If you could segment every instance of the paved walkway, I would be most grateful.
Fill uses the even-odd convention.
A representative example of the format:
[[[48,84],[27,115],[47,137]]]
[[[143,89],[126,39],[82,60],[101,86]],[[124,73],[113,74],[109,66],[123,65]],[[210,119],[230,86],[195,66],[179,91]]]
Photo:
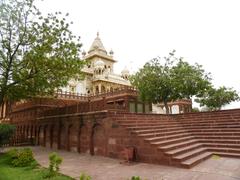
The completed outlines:
[[[139,176],[143,178],[143,180],[147,179],[148,180],[233,180],[240,179],[240,159],[225,158],[214,156],[200,164],[191,169],[184,169],[167,166],[147,164],[145,163],[137,163],[132,165],[128,165],[120,164],[120,160],[97,156],[92,156],[84,154],[80,154],[72,152],[62,151],[54,151],[63,157],[63,162],[60,168],[62,173],[78,179],[82,171],[83,172],[92,176],[92,180],[126,180],[133,176]],[[43,166],[48,167],[48,154],[53,151],[47,148],[39,147],[32,147],[35,157],[39,163]]]

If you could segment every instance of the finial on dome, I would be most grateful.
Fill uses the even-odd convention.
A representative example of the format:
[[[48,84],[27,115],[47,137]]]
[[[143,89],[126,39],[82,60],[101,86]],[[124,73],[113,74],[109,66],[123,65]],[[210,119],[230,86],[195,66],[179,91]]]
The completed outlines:
[[[112,57],[114,53],[112,49],[111,49],[109,53]]]
[[[97,37],[99,37],[99,30],[97,33]]]

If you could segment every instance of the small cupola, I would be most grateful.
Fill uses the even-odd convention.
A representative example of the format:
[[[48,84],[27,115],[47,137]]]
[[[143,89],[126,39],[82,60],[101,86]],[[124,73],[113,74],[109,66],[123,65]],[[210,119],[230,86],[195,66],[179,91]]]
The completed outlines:
[[[121,77],[124,79],[128,80],[129,78],[130,73],[128,69],[126,67],[122,70],[121,75]]]

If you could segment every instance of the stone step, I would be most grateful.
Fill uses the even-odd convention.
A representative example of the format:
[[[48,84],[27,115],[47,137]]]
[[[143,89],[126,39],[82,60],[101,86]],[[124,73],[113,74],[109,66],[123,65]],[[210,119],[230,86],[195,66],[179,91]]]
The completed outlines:
[[[219,122],[211,123],[207,122],[203,123],[192,123],[186,124],[182,123],[180,124],[184,127],[188,127],[191,126],[189,127],[202,126],[202,127],[209,126],[218,126],[233,125],[239,125],[240,123],[240,121],[236,121],[238,122]]]
[[[229,118],[218,118],[212,119],[214,118],[206,119],[202,119],[202,118],[196,121],[197,120],[189,119],[189,118],[185,120],[177,118],[177,121],[183,123],[202,123],[207,122],[211,123],[220,122],[229,122],[230,119],[232,123],[233,122],[238,122],[240,118],[240,117],[238,118],[234,119],[227,117]]]
[[[171,131],[180,130],[184,129],[184,128],[180,126],[178,127],[171,128],[158,126],[149,126],[151,127],[147,126],[148,127],[144,126],[146,127],[126,127],[126,129],[128,129],[134,132],[139,132],[141,130],[156,130],[162,132]],[[145,132],[147,131],[143,131],[141,132]]]
[[[203,143],[205,142],[201,143],[204,147],[217,147],[224,148],[222,147],[227,148],[240,148],[240,144],[233,144],[219,143]]]
[[[194,139],[194,137],[192,136],[186,136],[188,137],[178,138],[167,140],[154,142],[150,142],[150,144],[160,146],[170,145],[171,144],[178,143],[189,140]]]
[[[225,157],[229,157],[240,158],[240,154],[239,153],[235,153],[223,152],[213,152],[213,154]]]
[[[195,122],[202,121],[212,121],[216,120],[214,121],[225,120],[236,120],[240,119],[240,116],[239,115],[233,116],[232,116],[228,114],[229,115],[223,116],[207,117],[194,117],[190,118],[192,117],[185,118],[177,117],[176,119],[182,122],[186,122],[195,121]]]
[[[196,165],[209,158],[212,156],[212,152],[205,152],[203,153],[198,155],[186,160],[181,162],[181,165],[186,168],[190,168]]]
[[[240,128],[240,124],[238,125],[234,125],[230,124],[232,125],[219,125],[215,126],[217,125],[201,126],[191,126],[185,127],[180,125],[178,126],[173,127],[169,126],[163,126],[159,125],[153,126],[130,126],[130,127],[128,126],[125,128],[136,131],[137,130],[158,129],[163,129],[178,128],[182,128],[187,130],[198,129],[212,129],[216,128],[218,129],[222,128],[220,129],[235,128]]]
[[[233,128],[240,128],[240,124],[238,125],[216,125],[202,126],[189,126],[187,127],[181,126],[187,130],[196,129],[216,129],[214,128],[218,129],[222,129]]]
[[[238,112],[228,112],[224,114],[220,113],[214,114],[214,112],[208,112],[212,114],[186,114],[186,116],[184,115],[178,115],[177,118],[183,120],[187,120],[192,119],[196,120],[203,119],[213,119],[220,118],[218,119],[231,118],[239,118],[240,116],[239,109]]]
[[[200,148],[194,149],[190,151],[184,153],[176,156],[173,156],[173,159],[177,161],[184,161],[198,155],[203,153],[207,151],[207,148],[202,147]]]
[[[165,132],[160,132],[156,131],[151,133],[139,134],[138,132],[138,136],[143,137],[156,137],[160,136],[173,135],[179,134],[187,132],[186,130],[181,130],[177,131],[173,131]]]
[[[145,117],[140,115],[137,117],[132,116],[121,118],[116,118],[117,122],[126,129],[133,133],[146,142],[148,142],[151,148],[155,148],[165,154],[165,155],[169,160],[169,164],[171,164],[189,168],[203,161],[208,158],[213,154],[231,156],[240,158],[240,113],[232,115],[230,112],[224,114],[216,115],[212,112],[210,113],[204,113],[199,115],[191,114],[175,115],[171,115],[170,118],[154,116]]]
[[[152,141],[150,142],[159,141],[171,139],[183,137],[191,136],[191,134],[189,133],[180,133],[182,134],[168,135],[155,137],[147,138],[144,139],[147,141]]]
[[[205,133],[212,132],[217,132],[222,133],[227,132],[225,133],[230,132],[236,133],[235,132],[239,133],[240,132],[240,128],[230,128],[232,129],[221,128],[205,129],[187,129],[183,128],[180,130],[176,131],[176,132],[180,131],[181,132],[188,132],[192,133],[194,132],[198,133],[198,132],[202,133],[207,132]],[[162,129],[149,129],[145,130],[140,130],[134,131],[132,132],[139,134],[140,136],[140,134],[144,136],[143,132],[144,133],[145,133],[150,136],[151,136],[152,133],[153,137],[155,133],[160,133]],[[162,132],[165,133],[174,133],[174,131],[165,131],[167,132]]]
[[[196,132],[240,132],[240,128],[229,128],[231,129],[223,128],[207,128],[199,129],[201,128],[193,129],[195,128],[188,129],[184,128],[185,130],[191,133]]]
[[[164,140],[171,139],[179,137],[194,136],[197,138],[206,139],[210,138],[213,139],[240,139],[240,133],[239,135],[235,135],[221,134],[219,133],[217,136],[215,133],[211,134],[202,134],[188,133],[184,132],[171,135],[173,134],[167,135],[162,134],[164,133],[159,133],[159,134],[149,138],[145,138],[145,140],[149,141],[153,141]]]
[[[191,139],[183,142],[171,144],[169,145],[159,146],[158,149],[164,151],[164,152],[177,149],[180,148],[192,145],[197,143],[199,142],[195,139]]]
[[[179,122],[179,121],[175,119],[168,120],[162,121],[164,120],[156,120],[158,119],[154,120],[147,120],[143,119],[131,120],[127,120],[129,119],[124,120],[120,119],[122,120],[115,120],[119,123],[127,123],[131,124],[132,122],[132,124],[137,123],[160,123],[158,122],[165,123],[172,123]]]
[[[120,123],[127,122],[133,123],[142,122],[154,122],[171,123],[179,122],[184,123],[190,123],[213,122],[213,123],[218,122],[234,122],[234,121],[238,122],[240,118],[240,114],[239,116],[226,115],[228,116],[223,117],[219,117],[197,118],[191,118],[189,117],[185,119],[178,117],[177,118],[173,117],[161,119],[159,118],[146,118],[142,117],[136,118],[137,117],[133,118],[115,118],[115,122],[116,121]]]
[[[218,132],[212,131],[208,131],[210,132],[191,132],[192,135],[197,136],[205,135],[206,137],[206,135],[209,136],[220,136],[218,135],[227,136],[240,136],[240,131],[234,132],[229,131],[231,132],[220,132],[216,131]]]
[[[175,127],[158,127],[153,126],[149,127],[125,127],[130,130],[137,134],[146,134],[146,136],[154,136],[158,135],[156,133],[160,133],[159,135],[162,135],[160,134],[165,132],[176,131],[182,131],[194,134],[195,135],[221,135],[219,134],[223,135],[236,136],[240,135],[240,126],[238,127],[227,127],[229,128],[223,127],[201,127],[188,128],[179,126]]]
[[[222,147],[208,147],[207,149],[210,151],[218,152],[231,153],[236,153],[240,155],[240,148],[236,148]]]
[[[132,123],[143,122],[161,122],[166,123],[171,122],[178,121],[178,119],[172,118],[164,119],[152,118],[150,119],[141,117],[137,118],[124,118],[118,117],[120,118],[115,118],[114,120],[120,123],[128,122]]]
[[[171,156],[175,156],[181,154],[182,154],[189,151],[202,147],[203,147],[203,145],[199,143],[193,143],[195,144],[191,144],[187,146],[180,148],[175,149],[173,150],[167,151],[164,153]]]
[[[161,123],[135,123],[129,124],[125,123],[120,125],[123,125],[121,126],[130,127],[141,127],[148,126],[146,127],[151,126],[155,126],[164,127],[162,128],[167,127],[173,127],[182,126],[180,123],[172,125],[173,124],[165,125]]]
[[[217,135],[219,136],[214,135],[210,136],[210,135],[207,136],[203,135],[199,135],[197,136],[193,134],[191,134],[195,136],[196,137],[194,138],[201,139],[209,139],[214,140],[218,139],[216,140],[222,140],[220,139],[225,140],[231,140],[235,141],[239,140],[240,143],[240,136],[234,135],[235,136],[221,135]]]
[[[173,127],[178,126],[180,125],[185,127],[204,126],[228,125],[240,125],[240,120],[236,121],[223,120],[225,121],[216,122],[218,121],[208,122],[210,121],[200,122],[190,122],[192,123],[181,122],[177,121],[164,123],[159,121],[157,122],[145,122],[147,121],[142,122],[138,121],[134,122],[125,122],[119,123],[123,126],[155,126],[159,125],[160,126],[164,126]]]
[[[211,138],[204,139],[198,138],[200,139],[196,138],[194,138],[200,142],[198,143],[211,143],[216,144],[214,143],[225,144],[240,144],[240,139],[238,140],[224,139],[209,139]]]
[[[188,120],[190,121],[183,121],[174,119],[166,121],[156,120],[143,120],[140,119],[136,120],[117,120],[118,123],[123,124],[139,124],[156,123],[161,123],[163,125],[170,125],[179,124],[179,123],[184,125],[195,124],[206,124],[225,123],[236,123],[240,122],[240,119],[234,119],[230,121],[228,120],[230,119],[226,119],[210,120],[200,120],[196,122],[197,121]]]

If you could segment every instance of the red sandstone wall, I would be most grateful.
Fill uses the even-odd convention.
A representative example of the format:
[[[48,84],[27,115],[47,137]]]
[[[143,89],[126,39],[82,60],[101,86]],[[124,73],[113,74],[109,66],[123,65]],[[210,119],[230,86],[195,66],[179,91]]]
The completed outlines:
[[[134,146],[137,150],[137,157],[139,161],[144,162],[154,163],[169,164],[170,159],[162,153],[154,148],[147,142],[146,142],[141,138],[132,133],[116,121],[122,118],[122,119],[138,121],[139,119],[149,121],[155,118],[170,120],[174,117],[180,121],[189,120],[210,119],[214,117],[216,120],[228,116],[229,120],[240,119],[240,109],[236,110],[232,110],[200,113],[192,113],[168,116],[164,115],[138,114],[132,113],[109,112],[105,111],[101,112],[78,114],[53,116],[38,118],[36,124],[31,124],[28,122],[24,122],[24,124],[19,123],[17,131],[22,137],[32,137],[36,139],[36,144],[57,149],[61,149],[83,153],[88,153],[94,155],[99,155],[117,158],[121,158],[121,152],[125,147]]]
[[[106,156],[114,158],[121,158],[121,153],[126,147],[130,146],[134,146],[137,150],[137,157],[139,161],[144,162],[149,162],[156,163],[160,161],[164,161],[163,155],[154,149],[149,146],[144,140],[131,133],[117,123],[115,117],[130,118],[128,117],[124,117],[124,113],[113,113],[102,112],[98,113],[87,113],[82,115],[78,115],[69,117],[60,116],[50,117],[49,118],[45,117],[37,120],[37,124],[32,134],[26,133],[26,129],[22,130],[25,132],[25,137],[32,137],[36,139],[36,144],[43,146],[50,147],[56,149],[62,149],[77,152],[84,153],[88,153],[94,155],[99,155]],[[139,115],[132,114],[132,118],[137,120]],[[146,118],[146,120],[150,117],[147,115],[141,115],[141,118]]]

